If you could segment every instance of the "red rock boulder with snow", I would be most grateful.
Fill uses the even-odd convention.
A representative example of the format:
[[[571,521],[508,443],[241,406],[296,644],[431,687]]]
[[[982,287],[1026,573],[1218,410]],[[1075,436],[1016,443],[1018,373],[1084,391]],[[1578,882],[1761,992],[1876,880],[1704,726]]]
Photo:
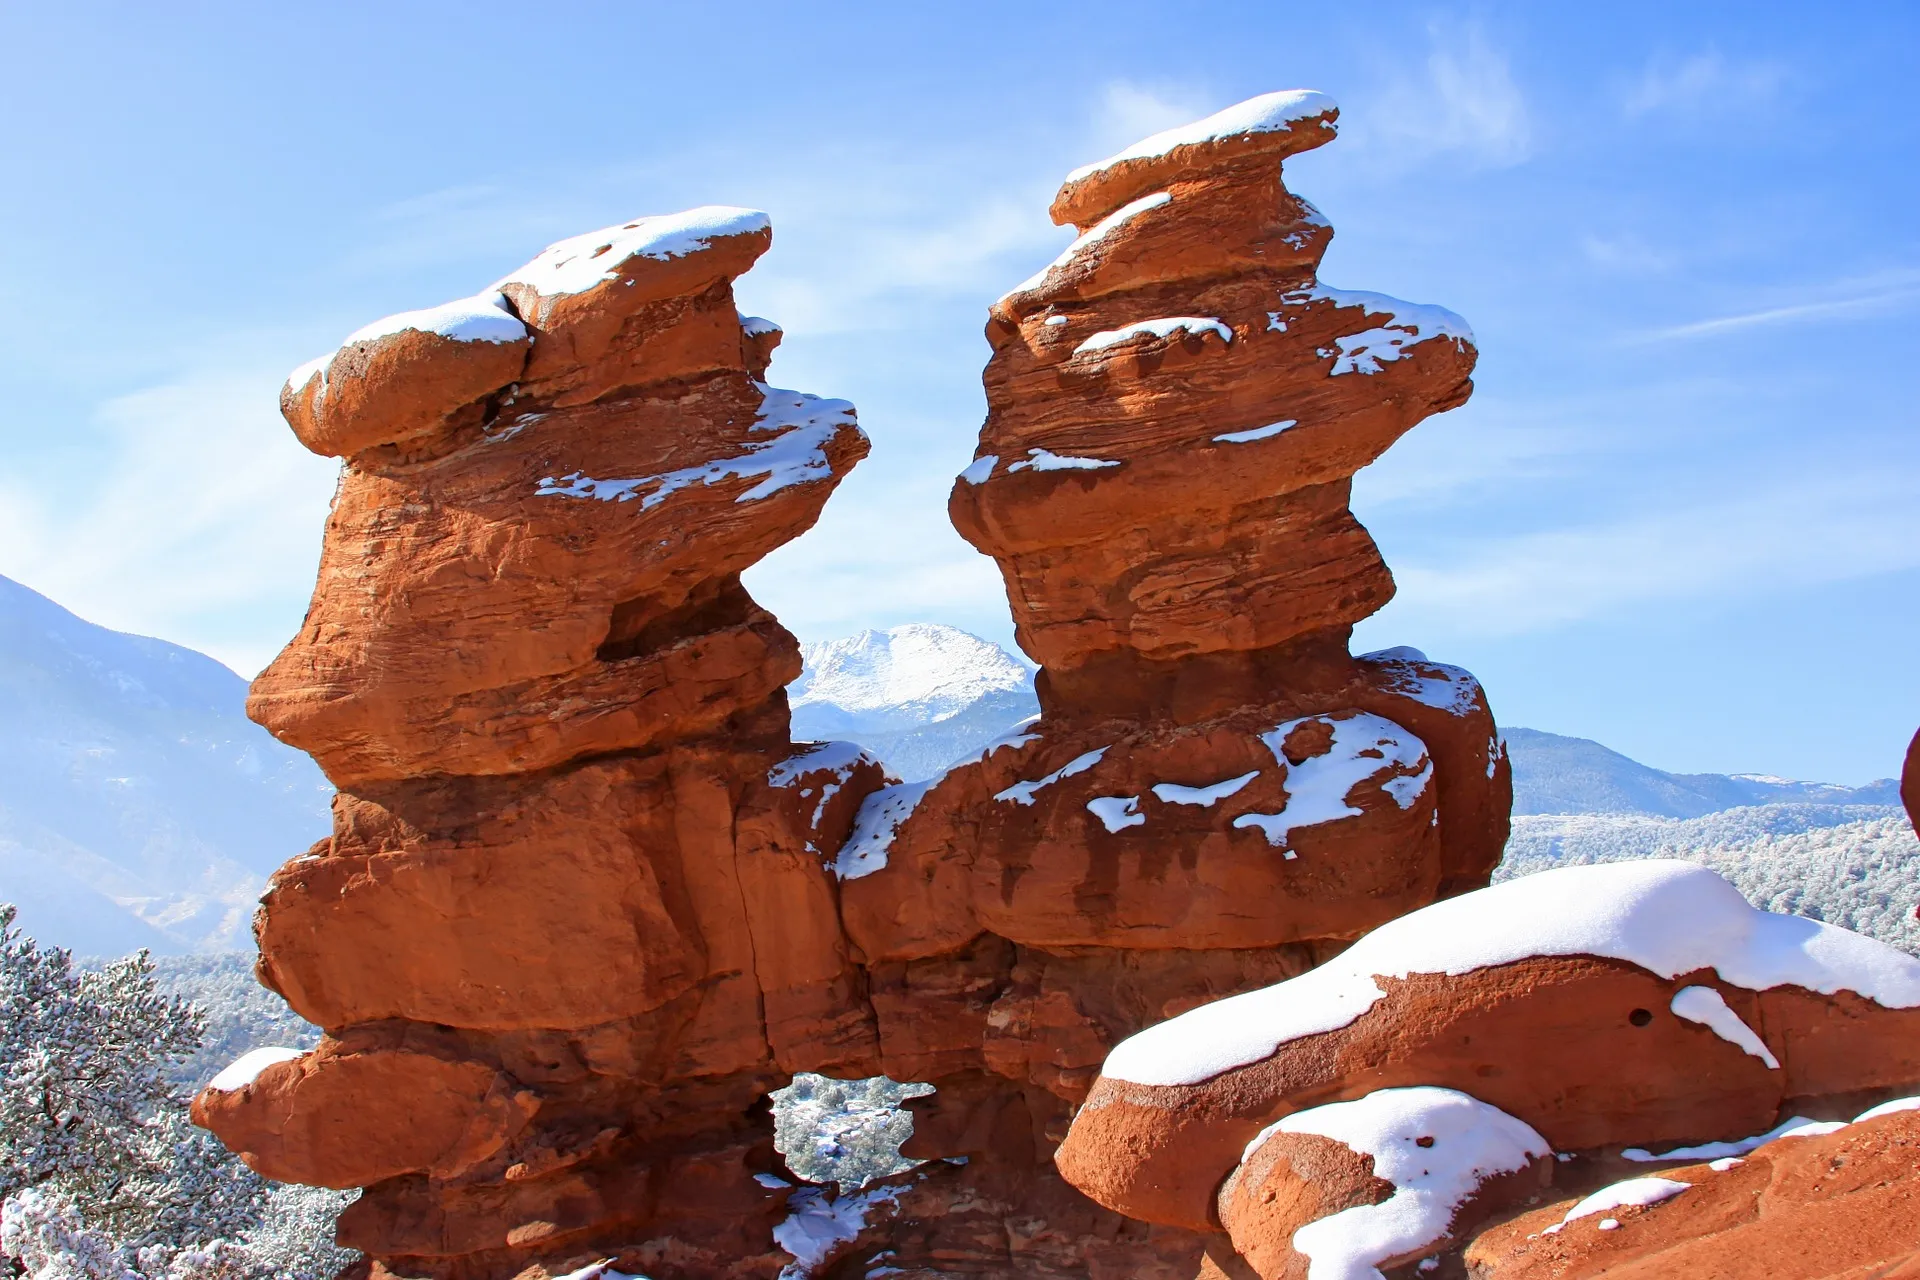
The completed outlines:
[[[1465,1250],[1465,1262],[1474,1280],[1657,1280],[1695,1276],[1729,1280],[1912,1280],[1920,1275],[1920,1111],[1918,1098],[1864,1112],[1854,1123],[1810,1124],[1741,1156],[1663,1170],[1656,1176],[1608,1186],[1579,1201],[1563,1201],[1529,1212],[1481,1233]]]
[[[1462,1242],[1464,1225],[1540,1187],[1546,1154],[1655,1161],[1648,1149],[1741,1138],[1771,1128],[1783,1110],[1909,1091],[1920,1082],[1920,962],[1873,940],[1819,923],[1755,910],[1717,874],[1689,863],[1647,862],[1557,869],[1435,904],[1382,927],[1330,962],[1291,981],[1201,1007],[1135,1035],[1112,1051],[1055,1158],[1065,1177],[1096,1200],[1131,1217],[1198,1230],[1223,1223],[1262,1276],[1293,1274],[1299,1251],[1385,1268]],[[1354,1180],[1351,1157],[1330,1156],[1301,1135],[1340,1141],[1392,1190]],[[1359,1202],[1384,1205],[1378,1222],[1328,1216]]]

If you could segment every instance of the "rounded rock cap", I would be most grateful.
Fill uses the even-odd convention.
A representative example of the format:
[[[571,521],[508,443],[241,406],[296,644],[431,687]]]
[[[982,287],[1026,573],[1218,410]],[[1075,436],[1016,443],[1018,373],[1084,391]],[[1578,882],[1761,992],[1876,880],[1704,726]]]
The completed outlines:
[[[1070,172],[1049,211],[1054,223],[1085,227],[1137,198],[1180,179],[1198,175],[1227,162],[1260,155],[1282,158],[1323,145],[1334,136],[1339,107],[1330,96],[1308,88],[1261,94],[1200,120],[1155,134],[1102,161]]]

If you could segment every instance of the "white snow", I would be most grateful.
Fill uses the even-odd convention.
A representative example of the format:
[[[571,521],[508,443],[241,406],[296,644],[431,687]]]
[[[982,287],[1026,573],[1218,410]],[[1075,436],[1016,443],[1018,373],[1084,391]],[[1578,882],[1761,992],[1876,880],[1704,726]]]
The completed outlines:
[[[1373,1158],[1374,1175],[1395,1185],[1394,1193],[1379,1204],[1354,1206],[1307,1224],[1293,1233],[1292,1248],[1310,1259],[1309,1280],[1381,1280],[1380,1265],[1418,1251],[1444,1237],[1458,1208],[1490,1177],[1524,1168],[1532,1160],[1553,1154],[1545,1139],[1524,1122],[1464,1093],[1444,1088],[1422,1086],[1379,1090],[1360,1099],[1324,1105],[1294,1113],[1259,1134],[1245,1151],[1249,1158],[1268,1137],[1279,1133],[1320,1135]]]
[[[1351,373],[1372,374],[1380,372],[1383,364],[1399,359],[1410,346],[1438,338],[1451,339],[1460,349],[1475,342],[1471,328],[1460,316],[1442,307],[1413,303],[1371,292],[1338,290],[1322,285],[1285,292],[1281,300],[1289,306],[1307,306],[1324,300],[1339,308],[1359,308],[1367,315],[1388,316],[1385,324],[1363,332],[1336,338],[1336,349],[1323,352],[1336,360],[1328,376]]]
[[[1037,714],[1024,720],[1011,732],[983,747],[976,758],[984,761],[1000,749],[1016,749],[1032,742],[1039,741],[1042,736],[1038,731],[1028,732],[1029,727],[1034,725],[1041,718]]]
[[[284,385],[286,389],[296,392],[301,391],[316,374],[321,377],[323,391],[325,386],[325,372],[337,350],[312,359],[295,368],[289,375]]]
[[[768,772],[768,784],[774,787],[785,787],[793,784],[801,774],[831,769],[843,782],[862,762],[879,762],[866,749],[853,742],[830,741],[805,744],[793,755],[773,766]]]
[[[1100,820],[1108,832],[1115,833],[1132,826],[1143,825],[1146,821],[1145,815],[1138,811],[1139,795],[1127,796],[1107,796],[1097,797],[1088,801],[1086,808]]]
[[[1381,669],[1387,690],[1456,716],[1468,714],[1478,702],[1481,688],[1477,678],[1463,668],[1431,661],[1419,650],[1404,646],[1362,655],[1360,659]]]
[[[509,343],[523,340],[529,335],[526,326],[507,309],[504,298],[496,288],[471,297],[460,299],[430,308],[399,313],[371,323],[349,335],[342,346],[372,341],[407,330],[418,330],[465,342]]]
[[[907,1188],[889,1185],[833,1198],[825,1188],[806,1188],[795,1192],[788,1200],[789,1216],[772,1229],[775,1243],[796,1259],[781,1270],[778,1280],[806,1280],[830,1260],[836,1247],[857,1237],[873,1207],[896,1202]]]
[[[1708,1167],[1715,1172],[1726,1172],[1745,1163],[1743,1159],[1735,1157],[1728,1157],[1711,1161]]]
[[[1096,765],[1110,748],[1104,747],[1081,755],[1054,771],[1037,780],[1018,782],[995,794],[995,800],[1014,802],[1024,806],[1031,806],[1038,791],[1062,779],[1082,773]]]
[[[783,328],[778,323],[764,317],[752,316],[737,313],[744,335],[751,337],[763,336],[772,333],[784,333]]]
[[[1368,712],[1343,717],[1307,716],[1285,722],[1261,737],[1285,771],[1286,804],[1278,814],[1246,813],[1234,819],[1233,827],[1261,829],[1271,846],[1285,849],[1291,859],[1290,837],[1292,830],[1361,815],[1362,811],[1346,801],[1351,789],[1383,770],[1397,765],[1417,772],[1388,779],[1382,786],[1402,809],[1410,808],[1432,779],[1432,766],[1423,741],[1401,726]],[[1324,723],[1332,728],[1332,744],[1327,753],[1291,765],[1282,748],[1292,731],[1308,723]]]
[[[729,206],[702,206],[681,212],[640,218],[628,223],[568,238],[553,244],[528,263],[491,286],[497,290],[509,284],[525,285],[548,297],[580,293],[616,276],[621,266],[637,256],[665,261],[704,250],[713,239],[770,229],[770,220],[764,212]]]
[[[1256,769],[1234,778],[1202,787],[1191,787],[1179,784],[1165,783],[1154,784],[1151,789],[1156,796],[1165,803],[1208,807],[1238,792],[1258,776],[1260,771]]]
[[[1229,107],[1203,119],[1157,133],[1104,160],[1075,169],[1065,178],[1069,185],[1125,161],[1160,157],[1179,147],[1268,132],[1287,130],[1299,121],[1337,111],[1337,104],[1330,96],[1313,90],[1295,89],[1260,95]],[[1331,131],[1335,126],[1331,120],[1322,122],[1322,127]]]
[[[1057,327],[1064,326],[1069,323],[1069,318],[1065,315],[1051,315],[1044,321],[1044,325],[1048,327]]]
[[[1626,1206],[1647,1207],[1661,1202],[1689,1189],[1691,1184],[1658,1177],[1647,1177],[1623,1181],[1598,1190],[1568,1210],[1561,1223],[1547,1228],[1546,1233],[1555,1233],[1574,1220]],[[1607,1230],[1604,1220],[1599,1226]]]
[[[1078,237],[1049,264],[1001,297],[1002,302],[1015,295],[1039,287],[1052,271],[1069,266],[1083,252],[1098,242],[1113,230],[1139,214],[1171,202],[1170,192],[1162,191],[1147,195],[1128,203],[1099,221]]]
[[[985,482],[991,475],[999,460],[997,455],[988,454],[976,459],[965,469],[960,474],[959,478],[972,485],[978,485]]]
[[[267,1068],[278,1063],[299,1058],[306,1051],[284,1047],[263,1047],[249,1051],[215,1075],[206,1087],[217,1092],[237,1091],[249,1085]]]
[[[1399,661],[1425,663],[1429,661],[1425,652],[1413,646],[1401,645],[1361,655],[1361,660],[1376,662]]]
[[[1768,1068],[1778,1070],[1780,1064],[1763,1040],[1728,1006],[1723,996],[1714,988],[1696,985],[1684,988],[1674,995],[1670,1004],[1671,1011],[1681,1018],[1704,1025],[1718,1036],[1764,1062]]]
[[[1893,1114],[1910,1111],[1920,1111],[1920,1095],[1887,1101],[1857,1115],[1853,1123],[1860,1123]]]
[[[1920,1111],[1920,1095],[1888,1101],[1862,1112],[1850,1122],[1818,1121],[1802,1116],[1794,1116],[1764,1133],[1744,1138],[1677,1148],[1658,1154],[1639,1148],[1628,1148],[1621,1153],[1624,1158],[1636,1162],[1690,1161],[1712,1159],[1714,1167],[1719,1168],[1727,1159],[1745,1155],[1769,1143],[1783,1138],[1824,1136],[1855,1124],[1906,1111]]]
[[[1209,332],[1216,333],[1227,345],[1233,341],[1233,330],[1217,317],[1164,317],[1138,321],[1117,329],[1096,332],[1081,342],[1074,350],[1074,355],[1102,351],[1144,335],[1166,340],[1178,331],[1201,335]]]
[[[1092,470],[1121,466],[1120,460],[1108,460],[1055,454],[1043,448],[1028,448],[1029,458],[1011,463],[1006,470],[1011,472],[1029,468],[1038,471],[1081,470]]]
[[[1105,1075],[1148,1085],[1190,1085],[1267,1057],[1289,1041],[1347,1026],[1385,995],[1373,978],[1424,973],[1458,975],[1535,956],[1593,956],[1630,962],[1668,979],[1710,968],[1731,985],[1754,991],[1790,984],[1827,995],[1846,989],[1889,1008],[1920,1007],[1920,961],[1884,944],[1813,920],[1759,911],[1717,873],[1687,862],[1650,860],[1552,869],[1433,904],[1379,927],[1335,959],[1295,979],[1209,1004],[1138,1033],[1116,1047],[1105,1062]]]
[[[624,1273],[611,1268],[612,1259],[608,1258],[588,1265],[556,1278],[556,1280],[649,1280],[645,1275]]]
[[[895,785],[872,793],[862,803],[847,841],[838,854],[832,869],[837,879],[843,881],[858,879],[886,867],[891,843],[899,828],[938,779],[921,782]]]
[[[1238,431],[1219,434],[1213,437],[1214,442],[1239,443],[1251,442],[1275,436],[1299,424],[1293,419],[1286,419],[1264,426]]]
[[[537,495],[624,502],[640,497],[642,510],[652,509],[675,492],[697,485],[710,485],[732,478],[764,477],[761,482],[737,496],[735,502],[757,501],[792,485],[830,478],[833,472],[823,447],[844,427],[858,428],[850,402],[757,384],[763,400],[751,430],[779,432],[772,439],[748,443],[746,453],[660,474],[624,479],[596,479],[576,471],[560,477],[546,476],[535,486]]]
[[[1745,1155],[1770,1141],[1789,1136],[1815,1136],[1844,1126],[1835,1123],[1818,1121],[1802,1116],[1794,1116],[1763,1133],[1744,1138],[1680,1147],[1657,1155],[1644,1148],[1629,1148],[1622,1151],[1622,1158],[1636,1162],[1694,1161]]]
[[[1031,677],[1018,661],[999,646],[953,627],[937,624],[908,624],[883,631],[867,630],[850,637],[802,646],[805,673],[789,690],[790,705],[795,709],[816,704],[831,706],[853,717],[873,718],[877,713],[887,713],[885,724],[918,725],[940,722],[964,711],[988,695],[1020,693],[1029,687]]]

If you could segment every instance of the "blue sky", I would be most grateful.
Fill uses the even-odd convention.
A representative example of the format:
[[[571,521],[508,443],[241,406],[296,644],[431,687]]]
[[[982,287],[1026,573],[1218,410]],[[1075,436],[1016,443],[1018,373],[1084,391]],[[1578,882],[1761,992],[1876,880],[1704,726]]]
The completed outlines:
[[[274,397],[285,371],[375,317],[469,293],[558,238],[637,215],[719,201],[769,210],[776,245],[739,288],[742,305],[787,327],[774,381],[855,400],[876,450],[838,492],[819,528],[754,571],[749,584],[805,640],[924,619],[1011,639],[997,573],[946,526],[943,500],[980,424],[984,307],[1069,239],[1043,212],[1062,174],[1141,136],[1271,88],[1319,87],[1343,104],[1342,138],[1287,168],[1338,229],[1322,274],[1333,283],[1452,307],[1480,336],[1479,390],[1470,406],[1423,425],[1357,480],[1355,506],[1394,566],[1401,593],[1358,637],[1367,648],[1407,642],[1479,673],[1502,721],[1597,738],[1659,767],[1860,781],[1892,773],[1920,715],[1920,339],[1920,8],[1903,4],[1420,4],[512,5],[1,5],[0,140],[0,569],[98,621],[200,647],[250,675],[297,627],[310,586],[334,465],[304,453],[278,420]]]

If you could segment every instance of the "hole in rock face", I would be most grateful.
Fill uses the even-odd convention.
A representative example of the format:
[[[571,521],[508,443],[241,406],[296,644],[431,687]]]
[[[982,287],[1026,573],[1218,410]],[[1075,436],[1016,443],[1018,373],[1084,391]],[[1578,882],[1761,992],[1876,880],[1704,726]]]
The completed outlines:
[[[641,597],[618,604],[613,610],[607,635],[596,651],[597,660],[611,663],[643,656],[690,637],[716,632],[745,622],[757,608],[736,575],[700,583],[680,604],[663,610],[657,597]]]
[[[923,1162],[902,1157],[899,1148],[913,1133],[912,1115],[900,1108],[905,1099],[934,1092],[929,1084],[896,1082],[884,1076],[844,1081],[810,1073],[797,1073],[790,1085],[771,1094],[776,1127],[775,1144],[794,1173],[814,1183],[838,1183],[842,1192],[855,1191],[872,1180],[913,1168]]]
[[[1653,1016],[1649,1010],[1642,1008],[1636,1008],[1629,1015],[1628,1022],[1637,1027],[1645,1027],[1651,1023]]]

